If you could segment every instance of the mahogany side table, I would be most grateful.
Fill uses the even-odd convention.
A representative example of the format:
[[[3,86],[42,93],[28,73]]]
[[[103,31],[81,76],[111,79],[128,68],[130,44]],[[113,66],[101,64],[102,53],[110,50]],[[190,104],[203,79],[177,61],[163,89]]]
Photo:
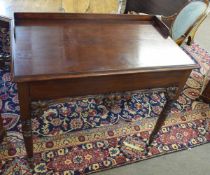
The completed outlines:
[[[175,97],[178,97],[188,78],[192,70],[198,67],[196,63],[183,51],[176,44],[168,35],[167,30],[164,25],[154,16],[100,14],[79,14],[57,13],[15,13],[14,18],[15,22],[14,30],[13,53],[13,64],[12,69],[13,81],[17,82],[20,107],[23,135],[29,161],[33,162],[33,142],[31,122],[31,101],[36,100],[55,99],[64,97],[106,93],[153,88],[179,87]],[[149,143],[151,143],[154,137],[163,124],[165,117],[160,116],[150,139]]]

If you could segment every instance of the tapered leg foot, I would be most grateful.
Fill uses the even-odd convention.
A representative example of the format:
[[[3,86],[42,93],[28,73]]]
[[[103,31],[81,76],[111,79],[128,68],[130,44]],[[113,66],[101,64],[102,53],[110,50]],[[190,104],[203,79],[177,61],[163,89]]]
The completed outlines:
[[[0,144],[2,142],[6,135],[6,130],[3,126],[3,120],[0,114]]]
[[[0,132],[0,143],[3,142],[3,141],[6,136],[6,131],[3,127]]]
[[[34,159],[32,158],[27,158],[28,164],[32,171],[34,170]]]
[[[178,98],[179,94],[181,88],[173,87],[169,87],[171,88],[167,88],[166,93],[166,103],[159,117],[151,134],[148,141],[147,146],[147,147],[151,146],[151,144],[157,136],[157,134],[161,128],[163,126],[166,119],[168,115],[168,111],[169,112],[174,101]]]
[[[151,146],[151,144],[157,136],[157,134],[163,125],[168,113],[168,109],[169,109],[171,103],[169,102],[167,102],[161,114],[160,115],[160,116],[157,121],[155,126],[151,134],[147,143],[147,147]]]
[[[30,167],[33,168],[33,141],[31,125],[31,119],[26,119],[28,120],[23,120],[21,121],[22,123],[23,136],[26,150],[27,155],[27,159]]]

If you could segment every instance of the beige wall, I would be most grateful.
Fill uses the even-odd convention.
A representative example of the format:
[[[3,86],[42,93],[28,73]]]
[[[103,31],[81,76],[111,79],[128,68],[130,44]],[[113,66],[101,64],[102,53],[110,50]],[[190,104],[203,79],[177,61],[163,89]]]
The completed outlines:
[[[8,16],[9,17],[13,17],[13,12],[63,12],[61,11],[68,12],[73,12],[86,13],[84,12],[91,13],[116,13],[118,8],[118,0],[0,0],[0,15]]]
[[[63,0],[63,6],[66,12],[80,12],[97,13],[116,13],[118,8],[118,0]]]

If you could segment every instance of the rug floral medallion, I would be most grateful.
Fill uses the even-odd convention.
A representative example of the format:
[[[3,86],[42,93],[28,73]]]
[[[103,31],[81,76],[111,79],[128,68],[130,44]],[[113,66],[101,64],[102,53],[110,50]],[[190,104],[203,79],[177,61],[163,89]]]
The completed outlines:
[[[4,141],[0,146],[0,174],[6,175],[13,174],[17,175],[21,174],[74,175],[87,174],[112,168],[121,166],[165,154],[187,149],[210,142],[210,109],[209,105],[197,100],[203,83],[203,78],[202,69],[193,70],[180,97],[172,106],[164,125],[159,132],[157,137],[150,148],[147,154],[145,150],[145,144],[166,102],[165,94],[162,89],[148,90],[142,90],[129,92],[108,94],[102,94],[91,96],[61,99],[56,101],[40,101],[32,103],[32,123],[34,139],[34,161],[35,167],[33,171],[27,165],[26,154],[22,135],[20,119],[20,111],[16,84],[11,81],[11,75],[7,67],[3,70],[0,70],[0,94],[1,98],[0,105],[5,127],[7,130],[7,136]],[[190,46],[183,45],[183,48],[188,54],[200,63],[209,65],[210,57],[206,51],[202,49],[195,42]],[[1,51],[0,57],[9,57],[9,43],[8,34],[5,29],[1,29],[0,34],[0,39],[4,38],[0,46]]]

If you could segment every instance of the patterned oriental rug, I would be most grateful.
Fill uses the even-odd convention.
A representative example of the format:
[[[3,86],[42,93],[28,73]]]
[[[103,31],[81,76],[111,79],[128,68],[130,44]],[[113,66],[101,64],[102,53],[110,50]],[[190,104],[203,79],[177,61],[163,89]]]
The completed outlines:
[[[36,174],[75,175],[86,174],[121,166],[154,157],[174,152],[187,149],[210,142],[210,105],[196,100],[199,94],[203,81],[203,76],[200,70],[193,70],[180,97],[173,105],[165,123],[149,150],[148,154],[145,154],[143,142],[146,142],[165,103],[165,94],[160,90],[138,91],[121,93],[107,94],[103,94],[83,97],[62,99],[58,101],[35,102],[32,104],[33,112],[34,149],[35,155],[35,167],[33,173],[29,168],[25,158],[26,154],[22,137],[17,89],[16,84],[11,81],[11,75],[6,67],[5,70],[0,70],[0,105],[5,126],[7,130],[7,137],[0,146],[0,174],[8,175],[11,174],[25,174],[23,175]],[[210,59],[209,54],[194,42],[191,47],[184,45],[183,49],[196,60],[205,64],[209,65]],[[0,34],[1,43],[0,48],[1,50],[0,57],[9,57],[9,37],[6,29],[1,29]]]

